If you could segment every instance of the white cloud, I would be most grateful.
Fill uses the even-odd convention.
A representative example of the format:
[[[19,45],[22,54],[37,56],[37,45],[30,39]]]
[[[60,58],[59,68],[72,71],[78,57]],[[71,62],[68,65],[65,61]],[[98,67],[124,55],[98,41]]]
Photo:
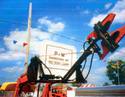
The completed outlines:
[[[93,70],[90,72],[90,76],[89,74],[87,81],[88,79],[88,83],[92,83],[98,85],[103,85],[104,81],[108,81],[108,78],[106,76],[106,67],[102,66],[104,67],[100,67],[95,70]]]
[[[17,65],[22,65],[23,64],[20,60],[19,62],[18,60]]]
[[[2,52],[6,50],[4,48],[0,48],[0,52]]]
[[[26,32],[28,31],[22,31],[14,30],[16,31],[11,31],[9,36],[5,36],[4,38],[4,42],[6,46],[9,50],[16,50],[22,47],[23,42],[26,42],[26,34],[27,36]],[[17,41],[16,46],[13,42],[15,39]]]
[[[9,60],[9,61],[14,60],[18,60],[22,58],[25,58],[25,53],[20,52],[16,51],[6,51],[8,52],[0,53],[0,61]]]
[[[10,73],[23,72],[23,67],[21,67],[17,65],[17,66],[6,67],[1,69],[1,71],[7,72]]]
[[[108,3],[105,5],[105,9],[109,9],[111,7],[112,3]]]
[[[8,50],[9,51],[3,52],[5,53],[0,53],[0,58],[1,62],[3,60],[17,60],[21,59],[25,57],[26,47],[23,47],[23,43],[27,41],[27,30],[22,30],[20,31],[17,29],[13,31],[11,31],[9,36],[5,36],[4,39],[4,43]],[[54,22],[44,17],[44,18],[39,19],[40,25],[37,26],[45,25],[49,28],[47,30],[51,32],[53,32],[53,33],[49,33],[45,31],[43,31],[39,28],[38,27],[36,28],[32,28],[31,31],[30,52],[32,54],[39,54],[41,46],[41,41],[45,39],[50,39],[52,35],[54,33],[56,33],[63,30],[64,28],[64,24],[61,22]],[[15,39],[17,42],[15,45],[13,42]]]
[[[105,14],[101,14],[92,18],[89,24],[90,27],[91,25],[91,27],[99,21],[101,21],[107,16]]]
[[[48,17],[43,17],[45,18],[42,18],[38,20],[41,25],[43,25],[47,26],[48,30],[48,32],[53,32],[54,33],[60,31],[62,31],[64,28],[64,24],[61,22],[53,22],[48,19]]]
[[[120,60],[118,59],[122,60],[121,59],[124,60],[125,60],[125,48],[121,48],[121,49],[112,54],[109,58],[109,60]]]
[[[124,23],[125,21],[125,0],[119,0],[121,1],[117,1],[113,8],[108,11],[108,12],[104,14],[100,14],[96,16],[93,17],[90,21],[89,25],[92,26],[99,21],[100,21],[109,13],[115,13],[116,15],[116,19],[115,17],[114,23]]]
[[[90,13],[90,11],[88,10],[83,10],[85,11],[81,11],[80,14],[82,15],[86,15]]]
[[[106,71],[106,66],[104,66],[99,68],[95,71],[100,74],[104,74]]]
[[[95,69],[91,69],[90,73],[87,79],[87,83],[94,84],[98,86],[99,85],[101,85],[102,86],[105,80],[106,81],[108,82],[109,81],[107,77],[106,76],[106,66],[101,66],[103,67],[99,67]],[[87,75],[88,71],[88,69],[85,69],[83,73],[84,77]]]

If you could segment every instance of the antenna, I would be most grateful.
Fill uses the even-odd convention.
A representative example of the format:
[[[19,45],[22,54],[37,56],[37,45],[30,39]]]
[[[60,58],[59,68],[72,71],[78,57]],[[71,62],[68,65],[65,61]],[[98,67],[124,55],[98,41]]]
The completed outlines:
[[[25,71],[27,71],[28,63],[29,57],[30,45],[31,31],[31,23],[32,9],[32,3],[30,2],[29,6],[29,10],[28,23],[28,28],[27,33],[28,31],[27,42],[28,44],[26,48],[26,53],[25,66]]]

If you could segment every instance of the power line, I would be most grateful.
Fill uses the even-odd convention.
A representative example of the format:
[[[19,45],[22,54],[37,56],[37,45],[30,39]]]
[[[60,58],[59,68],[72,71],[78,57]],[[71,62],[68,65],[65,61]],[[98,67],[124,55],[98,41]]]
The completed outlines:
[[[21,24],[27,26],[27,23],[20,22],[12,21],[1,19],[0,20],[1,23],[6,23],[17,24]]]
[[[53,54],[45,54],[41,55],[37,55],[40,57],[48,56],[52,56],[61,55],[59,54],[55,54],[57,55]],[[67,55],[70,54],[68,55],[73,54],[82,54],[84,52],[73,52],[71,53],[63,53],[63,55]],[[21,52],[19,51],[16,50],[16,49],[14,50],[12,51],[16,51],[15,50],[17,51],[15,52]],[[21,51],[22,53],[26,53],[22,51]],[[34,55],[33,51],[32,54]]]
[[[63,53],[64,55],[73,54],[80,54],[84,52],[73,52],[71,53]],[[52,56],[61,55],[59,54],[55,54],[57,55],[51,54],[48,54],[44,55],[39,55],[40,57],[47,56]]]
[[[67,39],[80,43],[83,43],[83,41],[69,37],[65,35],[55,33],[47,31],[46,33],[47,33],[61,37]],[[0,22],[5,23],[7,23],[16,24],[14,25],[18,24],[22,24],[23,26],[27,26],[27,23],[15,22],[16,21],[12,22],[14,21],[3,20],[5,19],[0,19]],[[44,31],[43,29],[42,31]]]
[[[71,40],[72,40],[76,42],[83,43],[83,41],[76,39],[71,38],[67,36],[60,34],[49,32],[47,32],[61,37]]]

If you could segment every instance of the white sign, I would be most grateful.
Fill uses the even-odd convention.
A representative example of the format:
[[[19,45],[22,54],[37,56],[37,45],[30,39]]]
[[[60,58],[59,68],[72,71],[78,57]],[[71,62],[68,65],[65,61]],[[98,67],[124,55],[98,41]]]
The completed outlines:
[[[51,45],[47,45],[47,47],[46,51],[47,49],[46,56],[47,54],[45,62],[46,60],[47,64],[49,64],[49,67],[53,67],[55,64],[55,68],[61,68],[59,67],[65,68],[66,66],[71,67],[73,58],[72,53],[73,55],[73,53],[72,49],[69,49],[62,47],[55,46]]]
[[[46,40],[46,42],[45,40],[42,44],[41,55],[40,54],[41,58],[41,59],[47,66],[51,70],[52,74],[63,76],[64,76],[67,72],[72,66],[76,60],[76,55],[75,53],[76,51],[75,47],[68,45],[55,42]],[[46,72],[48,73],[50,72],[47,72],[47,69]]]

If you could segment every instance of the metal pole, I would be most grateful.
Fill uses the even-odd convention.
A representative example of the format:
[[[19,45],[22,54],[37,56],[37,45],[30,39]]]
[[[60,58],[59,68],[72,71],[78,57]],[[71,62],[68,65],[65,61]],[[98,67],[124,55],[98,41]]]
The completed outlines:
[[[28,64],[29,56],[30,45],[31,31],[31,22],[32,8],[32,3],[30,3],[29,6],[29,11],[28,24],[28,31],[27,29],[28,33],[27,42],[28,44],[26,48],[26,53],[25,66],[25,71],[27,71]]]
[[[117,65],[117,69],[118,79],[118,86],[120,84],[120,80],[119,73],[119,65],[120,65],[118,61],[117,60],[117,64],[115,65]]]

